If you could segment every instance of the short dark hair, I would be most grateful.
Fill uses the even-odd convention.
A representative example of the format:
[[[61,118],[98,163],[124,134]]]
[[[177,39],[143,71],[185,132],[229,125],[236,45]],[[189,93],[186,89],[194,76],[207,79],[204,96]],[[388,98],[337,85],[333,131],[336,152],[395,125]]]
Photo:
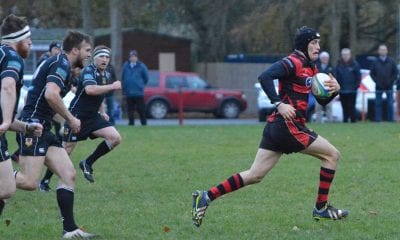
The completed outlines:
[[[2,36],[10,34],[18,31],[21,30],[28,25],[28,23],[25,17],[20,17],[13,14],[9,14],[2,22],[1,29],[0,28],[0,33]]]
[[[66,37],[64,38],[63,43],[63,50],[68,53],[74,48],[80,48],[82,43],[84,41],[90,44],[91,44],[91,40],[90,36],[84,33],[77,31],[69,31]]]

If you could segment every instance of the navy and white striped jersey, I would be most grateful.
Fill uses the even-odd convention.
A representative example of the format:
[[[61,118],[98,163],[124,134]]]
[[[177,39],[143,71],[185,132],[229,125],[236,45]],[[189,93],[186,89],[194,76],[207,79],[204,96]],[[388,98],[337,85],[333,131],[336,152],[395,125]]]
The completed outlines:
[[[22,59],[19,55],[14,49],[7,45],[0,45],[0,79],[2,80],[6,77],[10,77],[16,80],[16,102],[14,108],[14,114],[13,116],[14,118],[17,112],[18,101],[20,94],[20,90],[23,84],[24,63]],[[0,108],[0,122],[3,122],[2,112]],[[0,82],[0,89],[1,87],[1,80]]]
[[[29,89],[27,97],[27,101],[25,106],[21,114],[21,118],[27,118],[43,120],[50,122],[55,114],[53,110],[50,106],[45,97],[46,85],[48,82],[52,82],[58,85],[61,90],[60,94],[63,98],[70,89],[70,64],[65,54],[58,54],[58,55],[51,57],[43,62],[39,66],[36,70],[33,76],[32,84]]]
[[[80,76],[78,83],[76,95],[72,101],[69,109],[73,115],[78,117],[80,119],[86,119],[91,118],[96,116],[103,101],[105,96],[105,94],[95,96],[86,94],[85,87],[91,85],[104,85],[111,84],[111,80],[110,78],[111,74],[106,70],[102,75],[94,64],[91,64],[85,67]]]

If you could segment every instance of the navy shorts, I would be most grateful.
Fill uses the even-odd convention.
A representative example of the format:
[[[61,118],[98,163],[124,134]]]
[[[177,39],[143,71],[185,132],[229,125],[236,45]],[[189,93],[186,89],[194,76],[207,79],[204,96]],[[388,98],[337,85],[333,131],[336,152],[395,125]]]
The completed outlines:
[[[76,134],[72,133],[70,126],[67,124],[64,125],[63,141],[66,142],[75,142],[85,140],[88,138],[93,139],[97,137],[93,135],[94,131],[101,129],[112,126],[109,122],[104,119],[99,113],[95,117],[87,119],[80,119],[81,121],[81,127],[80,132]]]
[[[10,159],[10,155],[8,151],[8,146],[6,138],[4,134],[0,136],[0,162],[6,161],[6,160]]]
[[[62,148],[62,144],[60,140],[56,136],[55,134],[48,129],[44,129],[42,134],[41,137],[36,137],[29,135],[28,136],[22,133],[18,134],[17,140],[19,147],[21,156],[45,156],[49,147],[53,146]]]
[[[299,152],[305,149],[314,142],[319,135],[313,131],[302,124],[298,122],[294,121],[286,121],[283,119],[276,119],[272,122],[268,122],[265,127],[263,132],[263,136],[259,146],[260,148],[278,152],[286,153],[287,154],[295,152]]]

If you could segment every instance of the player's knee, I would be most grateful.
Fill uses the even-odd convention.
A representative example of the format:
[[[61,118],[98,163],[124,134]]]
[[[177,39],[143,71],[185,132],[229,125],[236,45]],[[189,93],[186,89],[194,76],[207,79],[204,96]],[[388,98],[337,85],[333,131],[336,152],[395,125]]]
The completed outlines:
[[[120,135],[116,135],[113,141],[115,143],[113,145],[114,147],[120,144],[122,140],[121,136]]]
[[[29,179],[27,180],[23,183],[19,184],[19,188],[21,188],[28,191],[35,191],[38,187],[38,182],[32,179]]]
[[[3,189],[0,193],[0,199],[6,199],[10,198],[15,194],[16,190],[15,184],[14,186],[8,186],[8,187]]]
[[[76,172],[75,168],[70,168],[72,169],[69,169],[66,175],[67,181],[71,182],[71,183],[75,182],[76,178]]]
[[[110,136],[107,140],[110,144],[111,142],[111,144],[113,148],[120,144],[122,139],[121,140],[121,136],[118,134],[117,134]]]
[[[329,159],[328,159],[329,161],[337,163],[339,160],[341,155],[339,151],[336,148],[332,150],[329,154]]]
[[[335,149],[333,152],[333,160],[337,162],[340,160],[341,154],[339,151],[340,150]]]

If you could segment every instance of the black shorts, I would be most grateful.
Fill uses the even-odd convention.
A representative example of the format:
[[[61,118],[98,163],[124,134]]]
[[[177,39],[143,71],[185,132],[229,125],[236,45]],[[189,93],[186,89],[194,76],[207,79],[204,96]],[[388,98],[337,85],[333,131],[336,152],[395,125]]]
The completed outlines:
[[[18,133],[17,141],[19,146],[21,156],[45,156],[49,147],[53,146],[62,148],[62,144],[60,140],[57,138],[55,134],[48,129],[44,129],[42,134],[41,137],[28,136],[22,133]]]
[[[286,121],[282,119],[276,119],[272,122],[268,122],[265,127],[263,132],[263,136],[259,147],[263,149],[271,150],[272,151],[285,153],[287,154],[295,152],[299,152],[305,149],[314,142],[314,141],[319,135],[313,131],[302,124],[294,121]]]
[[[6,161],[6,160],[10,159],[10,155],[8,151],[8,146],[6,138],[4,134],[0,136],[0,162]]]
[[[75,142],[85,140],[88,138],[93,139],[97,137],[93,135],[94,131],[108,127],[112,125],[107,121],[99,114],[98,113],[95,117],[88,119],[80,119],[81,121],[81,128],[80,132],[76,134],[72,133],[71,129],[68,124],[64,124],[63,142]]]

